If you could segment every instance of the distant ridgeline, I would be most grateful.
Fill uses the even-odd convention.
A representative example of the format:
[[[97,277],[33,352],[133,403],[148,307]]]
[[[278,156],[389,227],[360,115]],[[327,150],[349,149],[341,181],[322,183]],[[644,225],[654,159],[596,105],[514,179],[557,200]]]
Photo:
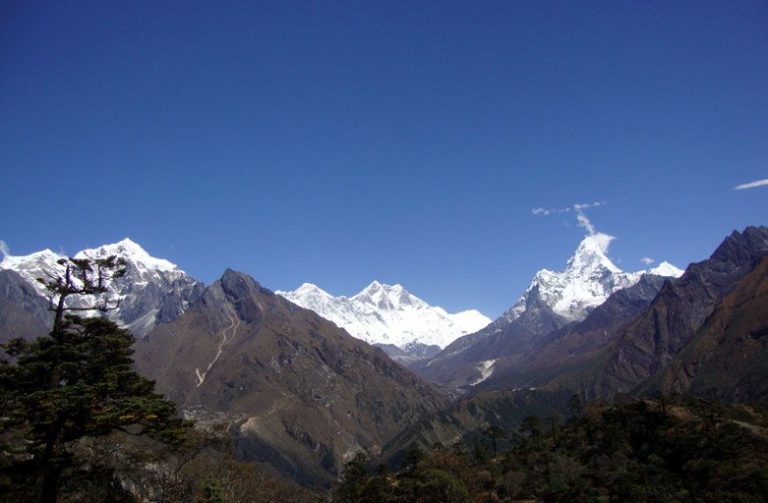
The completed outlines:
[[[685,500],[718,494],[703,474],[727,475],[706,463],[724,447],[704,431],[724,430],[741,448],[729,453],[724,470],[741,462],[750,468],[764,460],[748,446],[748,438],[764,439],[764,416],[750,408],[733,409],[732,420],[709,414],[706,404],[681,401],[668,410],[659,396],[672,394],[741,403],[765,401],[768,393],[768,227],[750,227],[727,237],[708,259],[691,265],[683,273],[669,265],[637,273],[621,272],[606,256],[607,242],[598,235],[585,238],[563,272],[540,270],[521,298],[489,326],[479,313],[463,318],[429,306],[403,289],[375,283],[352,299],[333,297],[315,287],[274,294],[243,273],[227,270],[213,285],[203,285],[166,260],[153,258],[131,240],[80,252],[84,256],[122,255],[127,261],[127,275],[110,286],[110,294],[122,300],[111,318],[136,333],[134,365],[203,429],[223,423],[242,461],[258,463],[286,478],[319,491],[336,485],[350,461],[358,476],[348,471],[338,497],[347,502],[361,489],[391,491],[403,501],[433,489],[460,498],[494,494],[499,498],[556,500],[571,491],[586,500],[609,495],[640,502],[636,492],[640,476]],[[34,278],[57,272],[58,255],[47,251],[23,257],[6,257],[0,264],[0,336],[33,338],[50,330],[48,302]],[[383,351],[352,335],[329,312],[350,317],[362,327],[361,305],[384,320],[433,328],[448,320],[454,326],[418,340],[440,348],[436,355],[419,350],[402,359],[412,370],[394,362]],[[730,475],[723,488],[748,494],[764,480],[757,469],[745,480]],[[374,463],[384,460],[403,470],[393,474],[371,474],[361,455]],[[588,405],[592,400],[624,400],[630,397],[655,397],[653,402],[632,402],[614,407]],[[638,439],[657,440],[658,427],[675,432],[669,443],[636,445]],[[390,353],[407,350],[409,340],[390,334]],[[705,445],[709,453],[690,453],[691,442]],[[456,473],[468,466],[471,480]],[[688,468],[672,474],[674,462]],[[299,299],[321,315],[291,301]],[[602,466],[608,476],[597,481]]]

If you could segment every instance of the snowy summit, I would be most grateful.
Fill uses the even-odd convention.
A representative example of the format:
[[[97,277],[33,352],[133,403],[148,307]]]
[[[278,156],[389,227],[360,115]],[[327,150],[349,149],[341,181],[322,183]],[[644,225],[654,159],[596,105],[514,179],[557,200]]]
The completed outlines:
[[[347,330],[350,334],[371,344],[393,345],[405,350],[415,345],[436,346],[443,348],[459,337],[480,330],[492,321],[476,310],[468,310],[453,314],[446,312],[443,308],[432,306],[409,292],[401,285],[389,285],[374,281],[353,297],[342,296],[336,297],[313,284],[305,283],[292,292],[279,291],[275,293],[301,306],[311,310]]]
[[[109,313],[110,318],[129,329],[138,337],[146,335],[158,322],[181,315],[202,285],[168,260],[153,257],[138,244],[127,238],[118,242],[80,251],[73,258],[103,258],[113,255],[126,259],[127,275],[108,284],[107,298],[120,301],[119,308]],[[48,298],[50,293],[36,278],[53,278],[63,275],[65,267],[57,262],[68,257],[47,249],[24,256],[6,255],[0,263],[0,269],[11,269],[23,277],[42,296]],[[94,296],[79,296],[71,305],[79,307],[96,304]],[[83,311],[81,315],[95,315],[98,311]]]
[[[584,237],[574,254],[568,261],[565,269],[559,272],[543,269],[538,272],[523,295],[503,316],[509,321],[516,319],[529,307],[537,303],[543,303],[550,307],[553,312],[571,321],[583,319],[595,307],[603,303],[612,293],[633,285],[646,273],[677,278],[684,272],[668,262],[663,262],[657,267],[648,271],[624,272],[613,263],[607,256],[608,249],[614,237],[603,233],[595,232]]]

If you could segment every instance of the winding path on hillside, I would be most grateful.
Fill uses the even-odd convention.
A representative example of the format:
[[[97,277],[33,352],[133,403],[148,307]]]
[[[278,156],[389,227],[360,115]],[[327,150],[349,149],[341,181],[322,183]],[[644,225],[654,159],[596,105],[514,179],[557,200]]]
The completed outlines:
[[[234,339],[240,325],[240,321],[230,303],[226,303],[227,315],[229,319],[229,324],[219,332],[221,339],[214,357],[203,373],[196,367],[195,372],[197,382],[197,387],[201,386],[210,370],[217,361],[226,348]]]

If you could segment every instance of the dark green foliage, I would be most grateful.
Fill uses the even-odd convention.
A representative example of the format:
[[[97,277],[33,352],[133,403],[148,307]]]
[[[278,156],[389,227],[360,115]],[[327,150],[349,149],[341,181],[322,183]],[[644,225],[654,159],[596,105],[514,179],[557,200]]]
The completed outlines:
[[[16,361],[0,363],[0,399],[3,404],[2,426],[4,438],[2,454],[6,464],[2,469],[9,481],[16,486],[35,483],[36,478],[54,477],[58,486],[58,475],[72,466],[71,446],[82,438],[104,436],[118,429],[137,436],[143,434],[171,442],[179,440],[188,427],[176,414],[175,405],[154,392],[154,384],[136,373],[131,366],[133,337],[110,321],[101,318],[85,319],[67,317],[59,329],[30,343],[14,340],[5,346],[6,353]]]
[[[124,275],[124,261],[115,257],[97,260],[71,259],[59,261],[66,268],[62,276],[41,280],[51,293],[51,305],[56,313],[52,332],[28,343],[20,339],[12,339],[2,347],[8,359],[0,361],[0,402],[3,406],[0,421],[2,440],[0,444],[0,490],[15,492],[18,500],[56,501],[62,483],[71,485],[73,478],[97,479],[115,487],[111,499],[121,500],[123,491],[112,476],[93,463],[85,469],[76,463],[74,453],[80,441],[120,431],[134,435],[145,435],[168,442],[180,441],[189,426],[176,415],[175,405],[154,392],[154,384],[132,370],[133,336],[111,321],[101,318],[82,319],[65,313],[72,310],[110,310],[110,303],[106,298],[91,306],[69,307],[64,300],[73,295],[99,295],[107,292],[107,280]]]
[[[562,426],[556,416],[543,421],[533,416],[524,419],[512,449],[492,457],[485,455],[463,455],[461,449],[434,448],[412,466],[395,474],[377,474],[377,501],[399,502],[422,501],[512,501],[521,500],[563,502],[762,502],[768,492],[768,413],[744,406],[726,406],[705,402],[683,402],[666,399],[660,402],[638,401],[610,406],[595,404],[580,406],[575,419]],[[363,488],[374,480],[374,476],[358,473]]]

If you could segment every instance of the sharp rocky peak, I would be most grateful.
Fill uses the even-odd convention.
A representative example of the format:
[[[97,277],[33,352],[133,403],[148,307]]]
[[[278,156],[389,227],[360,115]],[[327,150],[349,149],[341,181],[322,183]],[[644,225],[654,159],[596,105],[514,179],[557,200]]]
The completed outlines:
[[[583,238],[573,255],[568,261],[565,269],[559,272],[543,269],[538,272],[524,294],[502,317],[507,322],[517,319],[527,310],[546,305],[556,314],[569,321],[582,319],[595,307],[603,303],[612,293],[633,285],[639,280],[643,272],[632,273],[624,272],[608,258],[607,252],[614,237],[603,233],[593,233]],[[679,276],[679,270],[670,264],[664,263],[652,272],[666,276]]]
[[[262,288],[251,276],[246,273],[228,268],[227,267],[219,280],[224,287],[239,290],[243,288]]]
[[[623,272],[606,255],[611,242],[616,238],[605,233],[596,233],[584,237],[580,243],[573,256],[568,260],[566,272],[576,273],[601,268],[614,273]]]
[[[722,262],[730,262],[739,266],[748,265],[767,253],[768,253],[768,227],[764,226],[749,226],[742,232],[735,231],[723,241],[713,253],[710,259]]]

